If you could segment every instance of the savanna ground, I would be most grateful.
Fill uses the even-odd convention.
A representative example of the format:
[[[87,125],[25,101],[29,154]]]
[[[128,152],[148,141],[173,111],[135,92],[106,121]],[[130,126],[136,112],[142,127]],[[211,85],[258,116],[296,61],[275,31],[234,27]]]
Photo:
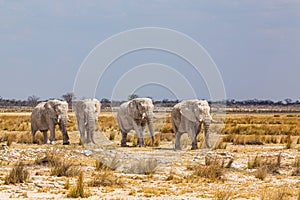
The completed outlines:
[[[79,145],[79,135],[73,114],[68,115],[72,121],[68,123],[68,129],[71,145],[63,147],[61,132],[57,130],[56,136],[57,140],[55,144],[42,145],[42,135],[38,132],[33,141],[30,132],[30,112],[2,112],[0,116],[0,140],[1,144],[0,157],[0,199],[18,198],[41,199],[56,199],[78,197],[85,197],[91,199],[232,199],[297,199],[300,195],[300,113],[266,113],[262,114],[244,113],[232,113],[226,115],[225,126],[218,134],[212,134],[211,141],[216,142],[213,149],[202,148],[198,150],[189,150],[191,142],[185,133],[181,140],[183,151],[173,151],[174,141],[169,113],[155,113],[154,125],[155,133],[155,147],[136,147],[136,139],[133,132],[128,137],[128,144],[132,147],[120,148],[121,136],[118,132],[114,114],[107,112],[101,113],[95,137],[97,144],[85,146]],[[218,124],[211,126],[211,133],[216,132]],[[203,141],[202,133],[199,138],[199,148]],[[146,144],[150,144],[150,140],[146,138]]]

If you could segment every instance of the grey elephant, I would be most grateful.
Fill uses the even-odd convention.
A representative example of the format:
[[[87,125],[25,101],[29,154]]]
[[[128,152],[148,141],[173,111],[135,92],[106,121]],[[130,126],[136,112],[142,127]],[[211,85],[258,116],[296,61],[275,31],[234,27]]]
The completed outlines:
[[[38,130],[39,130],[43,133],[44,139],[44,144],[46,144],[48,140],[48,136],[47,131],[50,130],[50,143],[52,144],[55,139],[55,126],[58,125],[62,133],[63,139],[63,144],[66,145],[70,144],[69,139],[68,132],[67,134],[66,124],[68,120],[68,106],[67,102],[58,100],[50,100],[48,101],[39,103],[33,110],[31,116],[31,126],[32,136],[33,138]]]
[[[95,144],[94,137],[94,128],[95,126],[98,122],[98,117],[100,114],[101,107],[101,103],[96,99],[86,99],[78,101],[75,105],[74,109],[77,121],[78,128],[80,133],[80,139],[82,144],[87,144],[91,142]],[[85,135],[86,132],[86,137]]]
[[[138,138],[138,145],[140,146],[144,146],[144,138],[143,133],[147,124],[151,135],[152,143],[152,147],[154,144],[154,134],[152,125],[153,113],[154,106],[151,99],[149,98],[136,98],[134,99],[129,101],[122,104],[121,105],[119,111],[118,109],[117,118],[119,128],[122,134],[122,138],[121,145],[123,147],[127,146],[126,141],[127,135],[129,131],[134,130],[135,130],[136,133]]]
[[[198,149],[197,142],[197,137],[201,129],[202,124],[204,124],[205,143],[208,148],[212,147],[209,143],[209,129],[210,125],[213,120],[210,114],[210,106],[206,100],[187,100],[179,103],[175,105],[171,112],[172,124],[173,130],[175,134],[175,149],[181,149],[180,142],[181,135],[184,133],[188,133],[189,136],[192,140],[192,149]]]

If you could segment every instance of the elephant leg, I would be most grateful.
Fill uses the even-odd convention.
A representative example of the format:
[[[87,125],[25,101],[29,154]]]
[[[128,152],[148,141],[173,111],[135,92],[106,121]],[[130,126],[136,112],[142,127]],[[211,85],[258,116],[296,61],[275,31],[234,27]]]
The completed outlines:
[[[192,148],[190,149],[194,150],[198,149],[198,145],[197,145],[198,143],[197,138],[198,132],[197,133],[198,129],[198,128],[199,127],[195,126],[194,127],[190,129],[189,134],[189,135],[192,140]]]
[[[34,141],[34,137],[37,131],[37,130],[32,128],[32,141]]]
[[[182,133],[181,132],[177,132],[176,134],[175,132],[175,150],[181,150],[180,140]]]
[[[90,133],[91,131],[87,123],[86,128],[86,142],[87,144],[91,143],[91,137]]]
[[[122,137],[121,143],[121,147],[127,147],[128,145],[126,143],[127,136],[127,132],[125,132],[121,131]]]
[[[84,141],[85,129],[84,123],[78,123],[78,127],[80,135],[80,140],[81,144],[84,144],[85,140]]]
[[[55,126],[51,126],[50,129],[50,144],[53,144],[53,141],[55,141]]]
[[[66,128],[64,124],[59,124],[60,129],[62,133],[63,139],[63,145],[69,145],[69,143],[70,145],[69,138]]]
[[[91,142],[94,144],[96,144],[94,140],[94,131],[92,131],[90,137],[91,135]]]
[[[154,146],[155,141],[154,140],[154,134],[152,121],[151,119],[148,123],[148,127],[151,137],[152,142],[152,146]]]
[[[44,140],[43,143],[46,144],[47,144],[48,138],[47,130],[45,131],[41,131],[43,132],[43,136]]]
[[[205,143],[207,148],[211,148],[211,146],[209,142],[209,131],[210,123],[204,123],[204,129],[205,139]]]
[[[140,124],[136,124],[138,123],[134,121],[133,124],[134,130],[136,131],[138,138],[138,145],[139,147],[144,146],[144,142],[142,130],[142,126]]]
[[[192,148],[190,149],[194,150],[198,149],[197,142],[197,135],[196,134],[192,134],[194,135],[192,138]]]

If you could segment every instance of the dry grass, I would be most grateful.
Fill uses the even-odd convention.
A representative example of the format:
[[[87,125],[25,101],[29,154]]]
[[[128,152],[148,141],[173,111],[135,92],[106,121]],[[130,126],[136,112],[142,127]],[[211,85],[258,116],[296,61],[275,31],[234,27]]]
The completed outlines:
[[[268,170],[267,166],[263,166],[259,167],[254,173],[254,176],[259,179],[262,180],[264,180],[267,176]]]
[[[87,184],[91,187],[109,186],[111,186],[122,187],[124,183],[121,178],[118,177],[114,175],[113,171],[107,170],[103,170],[95,174],[94,175],[92,181],[91,181]]]
[[[218,188],[215,192],[214,197],[215,195],[214,199],[219,200],[228,200],[233,199],[234,193],[229,187],[224,187],[226,188]]]
[[[217,157],[205,157],[205,165],[198,164],[195,166],[191,166],[187,168],[193,170],[193,172],[191,176],[187,177],[188,178],[192,178],[199,177],[207,179],[211,181],[214,181],[221,180],[225,172],[225,161]]]
[[[19,161],[13,167],[8,176],[5,177],[5,184],[11,184],[22,183],[26,182],[29,178],[29,172],[26,168],[24,164],[25,163],[23,163]]]
[[[81,198],[86,198],[90,196],[91,196],[90,192],[85,191],[84,182],[84,176],[83,171],[81,171],[78,177],[77,183],[76,187],[72,187],[70,188],[70,192],[68,196],[69,197],[76,198],[80,197]]]
[[[42,165],[50,167],[51,175],[54,176],[60,177],[63,176],[71,177],[76,176],[80,173],[80,168],[69,161],[65,160],[62,155],[58,155],[57,152],[53,151],[51,152],[47,152],[45,156],[41,158],[39,158],[35,160],[35,164]]]
[[[254,175],[258,178],[262,180],[267,176],[267,173],[277,174],[281,164],[281,158],[282,160],[281,153],[279,153],[274,160],[274,156],[273,158],[268,158],[256,155],[254,159],[249,159],[248,162],[248,168],[251,169],[257,168]]]
[[[250,115],[238,115],[232,114],[226,116],[225,125],[224,129],[222,130],[222,134],[230,134],[251,135],[253,134],[258,135],[300,135],[300,115],[280,115],[279,117],[276,115],[248,114]]]
[[[262,192],[261,196],[261,200],[277,200],[290,199],[288,198],[289,194],[289,190],[291,189],[281,186],[283,187],[272,189],[267,189]]]
[[[294,162],[293,165],[294,169],[292,173],[292,176],[300,176],[300,157],[297,157]]]

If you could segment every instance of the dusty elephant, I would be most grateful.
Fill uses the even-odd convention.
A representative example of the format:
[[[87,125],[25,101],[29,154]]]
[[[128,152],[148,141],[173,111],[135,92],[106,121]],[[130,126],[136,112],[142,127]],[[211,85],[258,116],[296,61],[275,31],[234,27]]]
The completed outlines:
[[[153,113],[154,106],[151,99],[149,98],[138,98],[131,100],[122,104],[119,109],[117,115],[117,119],[119,127],[120,130],[122,134],[122,138],[121,145],[123,147],[127,146],[126,144],[126,140],[128,132],[134,129],[136,133],[138,138],[138,145],[140,146],[144,146],[144,138],[143,133],[147,123],[148,125],[149,131],[151,135],[152,143],[153,146],[154,144],[154,134],[152,125]]]
[[[212,147],[209,143],[209,129],[210,125],[213,120],[210,114],[210,106],[206,100],[187,100],[179,103],[175,105],[171,112],[172,124],[173,130],[175,134],[175,149],[181,149],[180,142],[181,135],[184,133],[188,133],[189,136],[192,140],[192,149],[198,149],[197,142],[197,137],[201,129],[202,124],[204,124],[205,143],[208,148]]]
[[[94,136],[94,128],[95,126],[98,122],[98,116],[100,115],[101,103],[96,99],[84,99],[86,100],[81,100],[76,103],[74,107],[74,109],[76,116],[78,128],[80,133],[80,137],[81,143],[88,143],[93,142],[95,145]],[[85,137],[85,133],[86,131],[86,135]]]
[[[55,126],[58,124],[63,136],[63,144],[65,145],[70,144],[69,139],[68,132],[67,134],[66,124],[68,120],[68,116],[67,114],[68,110],[68,106],[67,102],[58,100],[50,100],[46,102],[42,102],[37,105],[32,112],[31,117],[31,126],[32,136],[33,138],[38,130],[39,130],[43,133],[44,139],[44,144],[46,144],[48,140],[48,138],[47,131],[50,130],[50,143],[52,144],[55,139]]]

